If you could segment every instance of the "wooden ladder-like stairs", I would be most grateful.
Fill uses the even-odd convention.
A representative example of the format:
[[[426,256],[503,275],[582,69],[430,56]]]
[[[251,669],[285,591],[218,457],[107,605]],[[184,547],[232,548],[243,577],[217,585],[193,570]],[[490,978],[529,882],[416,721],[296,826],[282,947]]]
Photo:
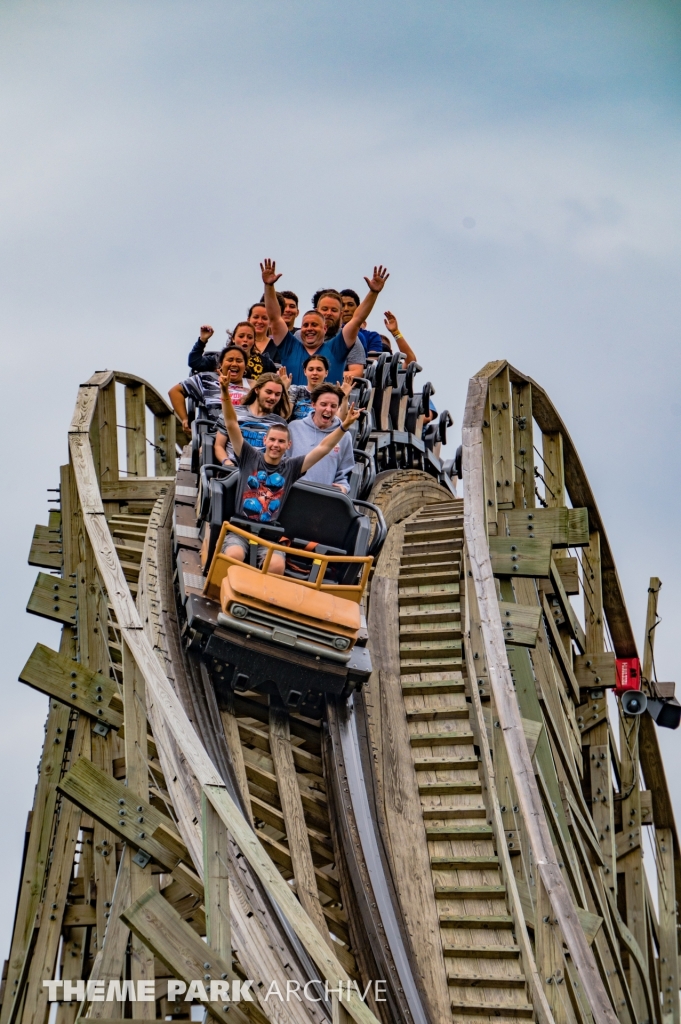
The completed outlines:
[[[406,523],[399,578],[400,659],[402,687],[429,852],[451,1003],[452,1020],[471,1024],[533,1018],[506,900],[506,889],[501,878],[489,813],[484,803],[477,750],[470,722],[466,670],[462,655],[463,591],[461,585],[463,534],[463,501],[424,508]]]

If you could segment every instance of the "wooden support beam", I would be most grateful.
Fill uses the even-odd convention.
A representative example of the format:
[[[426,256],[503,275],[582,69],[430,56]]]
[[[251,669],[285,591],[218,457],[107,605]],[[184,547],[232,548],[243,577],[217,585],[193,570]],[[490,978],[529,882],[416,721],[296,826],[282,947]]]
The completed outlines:
[[[530,539],[549,539],[553,548],[557,549],[587,545],[589,541],[588,522],[588,512],[586,508],[569,509],[565,507],[553,507],[551,508],[533,508],[509,510],[505,512],[509,535],[513,537],[526,537]]]
[[[36,525],[28,558],[28,564],[49,569],[61,569],[62,565],[61,513],[57,511],[51,511],[49,515],[49,526]]]
[[[537,643],[537,636],[542,615],[540,607],[500,601],[499,607],[506,643],[535,648]]]
[[[74,626],[76,621],[76,603],[74,591],[70,588],[68,580],[43,573],[39,573],[30,596],[26,609],[29,613],[37,615],[68,626]]]
[[[226,827],[206,797],[202,793],[202,826],[204,857],[204,896],[208,945],[228,967],[229,978],[233,978],[230,916],[230,902],[229,875],[227,866],[229,837]]]
[[[126,448],[127,452],[126,467],[128,476],[147,477],[146,434],[146,390],[144,384],[125,385],[125,404]]]
[[[673,835],[672,830],[667,828],[656,828],[655,833],[655,841],[657,857],[659,931],[659,966],[663,1024],[679,1024],[680,1019],[678,937],[678,907],[675,883]]]
[[[250,822],[253,823],[253,813],[243,752],[239,734],[238,722],[234,710],[234,695],[230,692],[225,695],[225,706],[220,711],[225,737],[232,759],[242,799],[246,808]]]
[[[94,399],[96,403],[99,442],[100,484],[111,486],[119,481],[119,463],[117,429],[117,419],[115,381],[112,380],[109,384],[95,392]]]
[[[177,855],[156,838],[158,826],[163,824],[167,829],[174,830],[171,819],[138,796],[133,796],[124,784],[116,780],[84,758],[80,758],[60,782],[58,788],[67,797],[136,849],[140,849],[149,854],[157,863],[171,872],[179,868]],[[203,896],[203,887],[195,874],[191,890]],[[181,879],[186,884],[192,881],[192,869],[186,866]]]
[[[519,383],[511,382],[513,425],[513,436],[515,475],[514,493],[515,497],[515,506],[517,510],[534,508],[536,503],[535,492],[532,401],[532,385],[528,383]]]
[[[122,913],[122,919],[132,931],[170,971],[172,976],[182,980],[188,985],[193,980],[201,978],[210,996],[210,984],[223,981],[223,989],[232,994],[229,978],[231,965],[211,950],[155,888],[151,887]],[[248,1019],[238,1002],[226,1001],[224,995],[219,1001],[210,1002],[210,1014],[224,1024],[236,1021],[247,1024]],[[254,1002],[258,992],[257,988],[252,990],[251,998]]]
[[[270,719],[269,746],[274,765],[279,796],[285,821],[287,842],[291,857],[298,898],[319,931],[330,945],[331,940],[320,903],[302,803],[291,746],[287,711],[274,705],[270,701]]]
[[[614,892],[616,885],[616,862],[615,831],[610,751],[607,725],[607,721],[598,728],[598,736],[591,736],[591,746],[587,746],[591,797],[591,812],[598,840],[605,863],[604,868],[606,885]],[[604,742],[596,744],[592,741],[596,738],[601,738]]]
[[[175,473],[176,453],[176,416],[172,411],[164,415],[154,413],[154,448],[155,474],[158,478],[171,476]]]
[[[39,909],[49,858],[58,793],[56,787],[64,757],[64,747],[69,723],[70,711],[63,705],[51,701],[32,812],[31,826],[18,894],[16,916],[8,962],[8,969],[0,1018],[1,1024],[12,1024],[17,1018],[25,989],[25,983],[29,965],[29,955],[40,919]]]
[[[37,644],[19,675],[19,680],[43,692],[76,710],[85,712],[91,718],[113,728],[119,728],[123,722],[122,707],[116,684],[110,677],[98,672],[93,672],[82,665],[42,644]]]
[[[564,588],[561,576],[558,570],[556,560],[552,558],[550,572],[550,577],[552,586],[566,621],[566,628],[582,654],[586,651],[586,639],[584,631],[578,619]]]
[[[584,548],[582,554],[583,573],[582,578],[584,597],[584,614],[586,641],[586,653],[600,654],[604,649],[604,625],[603,592],[601,570],[600,535],[598,531],[591,531],[589,538],[589,545]]]
[[[489,380],[489,403],[493,474],[498,508],[513,508],[515,501],[514,483],[515,479],[515,469],[512,406],[508,366]]]
[[[101,494],[102,500],[109,502],[114,501],[126,502],[131,501],[148,501],[155,502],[158,497],[166,493],[168,487],[174,485],[174,477],[148,477],[144,478],[133,477],[110,482],[102,480]]]
[[[616,674],[615,655],[611,652],[597,653],[588,653],[576,656],[573,662],[573,669],[575,677],[581,690],[586,690],[615,687],[617,682]]]
[[[26,995],[22,1015],[22,1024],[44,1024],[48,1005],[48,991],[43,986],[43,981],[54,977],[65,909],[72,872],[81,816],[80,809],[67,802],[62,802],[42,904],[42,910],[36,939],[28,971]],[[82,716],[77,722],[72,751],[72,758],[78,757],[87,743],[89,748],[90,720]]]
[[[494,461],[491,422],[491,415],[488,395],[482,425],[482,443],[484,451],[483,467],[484,473],[484,497],[487,527],[489,535],[493,536],[497,534],[498,513],[497,508],[497,492],[495,476],[493,469]]]
[[[545,540],[497,536],[489,538],[489,550],[491,558],[492,572],[496,575],[502,575],[518,577],[548,577],[550,573],[551,555],[551,541]]]
[[[560,431],[542,433],[542,448],[543,464],[540,471],[545,481],[545,499],[549,507],[561,507],[565,505],[565,475],[563,445],[563,437]]]
[[[565,989],[565,960],[563,954],[561,933],[551,907],[550,900],[543,882],[539,879],[536,887],[535,940],[537,966],[552,1013],[555,1024],[572,1024],[568,998]]]
[[[226,789],[222,786],[206,785],[204,791],[269,894],[275,899],[295,930],[307,952],[315,963],[323,979],[336,986],[342,981],[347,984],[348,976],[345,970],[292,892],[290,887],[262,848],[260,843]],[[376,1017],[353,990],[345,1007],[357,1024],[377,1024]]]
[[[123,690],[125,725],[125,754],[127,790],[131,797],[141,802],[135,807],[149,806],[149,784],[147,760],[147,721],[144,677],[138,668],[127,643],[123,641],[122,661],[123,671]],[[147,947],[137,936],[133,935],[131,946],[130,971],[131,980],[136,984],[141,981],[154,981],[154,960]],[[130,896],[134,903],[151,885],[151,865],[143,866],[137,863],[126,846],[126,856],[130,861]],[[155,1017],[155,1003],[142,1002],[139,1011],[142,1018],[151,1019]],[[138,821],[145,815],[139,814]]]

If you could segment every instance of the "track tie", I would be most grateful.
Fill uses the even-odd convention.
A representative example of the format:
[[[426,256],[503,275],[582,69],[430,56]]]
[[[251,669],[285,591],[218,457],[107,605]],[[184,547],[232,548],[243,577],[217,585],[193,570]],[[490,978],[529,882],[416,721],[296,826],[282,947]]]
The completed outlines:
[[[459,733],[452,731],[437,733],[417,733],[410,736],[411,747],[420,746],[459,745],[469,745],[474,743],[474,736],[472,732]]]
[[[418,771],[437,771],[463,769],[475,767],[479,764],[479,758],[475,755],[464,757],[448,755],[444,755],[441,757],[426,757],[414,759],[415,769]]]
[[[463,974],[458,973],[454,975],[448,975],[448,984],[452,986],[463,986],[483,988],[497,988],[502,989],[521,988],[525,988],[526,982],[524,975],[520,974],[514,975],[510,977],[487,977],[483,975],[473,973]]]
[[[406,681],[402,683],[402,691],[404,696],[417,695],[446,694],[449,693],[460,693],[465,692],[465,682],[461,678],[430,681]]]
[[[463,666],[462,659],[453,658],[439,658],[405,659],[400,662],[402,674],[411,674],[412,672],[429,671],[435,672],[460,670]]]
[[[493,828],[489,825],[479,825],[457,826],[453,825],[437,826],[430,826],[426,827],[426,833],[429,841],[447,840],[486,839],[492,840],[493,836]]]
[[[482,787],[479,781],[456,781],[452,782],[447,782],[427,783],[419,784],[419,792],[422,796],[429,795],[451,795],[474,794],[481,793]]]
[[[494,929],[504,928],[505,929],[510,929],[514,927],[514,920],[509,914],[497,915],[469,914],[454,914],[445,912],[439,914],[439,920],[441,925],[465,928]]]
[[[450,602],[459,607],[459,586],[458,582],[444,583],[436,590],[414,590],[415,583],[412,587],[399,587],[398,596],[400,607],[416,604],[432,605]]]
[[[408,626],[411,624],[424,622],[433,623],[438,623],[440,622],[455,625],[461,628],[461,615],[458,606],[455,608],[442,608],[423,610],[418,607],[411,611],[401,611],[399,615],[400,626]]]
[[[458,807],[454,808],[440,807],[431,807],[423,808],[423,816],[424,820],[451,820],[473,818],[486,817],[487,812],[485,806],[481,807]]]
[[[492,959],[517,959],[520,955],[520,948],[516,945],[506,945],[497,944],[488,946],[478,946],[466,945],[462,946],[450,945],[444,945],[443,950],[444,956],[448,958],[469,958]]]
[[[457,886],[439,886],[435,885],[435,894],[437,899],[445,899],[449,900],[483,898],[500,898],[505,896],[507,888],[503,885]]]
[[[436,870],[440,869],[444,870],[473,869],[498,869],[499,865],[499,858],[495,855],[452,855],[448,856],[432,856],[430,859],[432,868]]]
[[[460,649],[462,634],[462,630],[460,621],[441,624],[429,624],[423,628],[416,626],[403,626],[400,632],[400,639],[404,638],[408,641],[420,640],[425,641],[431,640],[438,641],[443,641],[447,640],[458,641],[454,649]],[[400,643],[400,648],[409,649]]]
[[[411,710],[407,710],[406,714],[408,720],[412,722],[425,721],[436,721],[452,719],[467,719],[470,713],[468,704],[465,704],[459,707],[440,707],[422,708]]]
[[[450,1005],[453,1012],[459,1014],[468,1014],[476,1016],[483,1016],[494,1017],[496,1024],[503,1024],[504,1020],[529,1019],[534,1018],[534,1008],[528,1004],[507,1005],[492,1003],[474,1003],[452,1001]]]

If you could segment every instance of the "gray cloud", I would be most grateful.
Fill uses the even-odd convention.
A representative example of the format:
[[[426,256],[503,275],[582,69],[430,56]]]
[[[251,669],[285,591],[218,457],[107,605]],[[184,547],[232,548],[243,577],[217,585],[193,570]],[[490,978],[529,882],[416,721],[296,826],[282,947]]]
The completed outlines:
[[[359,288],[374,262],[386,262],[392,272],[383,307],[394,311],[437,389],[436,401],[460,422],[468,377],[491,358],[505,357],[546,386],[571,429],[604,513],[637,634],[641,639],[648,575],[663,576],[657,668],[663,678],[674,678],[677,664],[673,624],[681,611],[675,513],[678,502],[680,259],[678,21],[670,4],[534,3],[445,4],[292,2],[26,3],[11,0],[0,11],[0,122],[2,133],[0,270],[6,495],[2,508],[5,743],[0,751],[6,840],[0,853],[2,936],[9,935],[22,839],[41,743],[45,701],[14,681],[36,640],[56,645],[57,629],[22,613],[35,573],[24,565],[34,522],[45,522],[45,488],[56,484],[77,384],[94,370],[114,366],[141,374],[163,391],[185,375],[186,355],[200,322],[213,322],[219,337],[260,293],[257,264],[265,254],[277,258],[286,284],[308,298],[321,283]],[[680,766],[675,735],[661,737],[671,772]]]

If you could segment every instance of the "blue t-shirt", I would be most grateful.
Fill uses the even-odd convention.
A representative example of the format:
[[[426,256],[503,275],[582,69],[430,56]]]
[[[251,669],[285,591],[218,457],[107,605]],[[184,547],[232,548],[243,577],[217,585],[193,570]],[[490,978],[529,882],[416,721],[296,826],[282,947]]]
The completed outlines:
[[[292,385],[306,385],[307,381],[303,369],[303,364],[309,354],[306,347],[289,331],[278,347],[278,356],[281,363],[292,377]],[[332,338],[326,341],[322,345],[314,354],[325,356],[329,363],[329,371],[326,379],[331,382],[342,381],[349,350],[341,332]]]
[[[383,350],[383,341],[379,333],[366,329],[361,329],[358,334],[358,340],[360,340],[364,348],[367,353],[381,353]]]

